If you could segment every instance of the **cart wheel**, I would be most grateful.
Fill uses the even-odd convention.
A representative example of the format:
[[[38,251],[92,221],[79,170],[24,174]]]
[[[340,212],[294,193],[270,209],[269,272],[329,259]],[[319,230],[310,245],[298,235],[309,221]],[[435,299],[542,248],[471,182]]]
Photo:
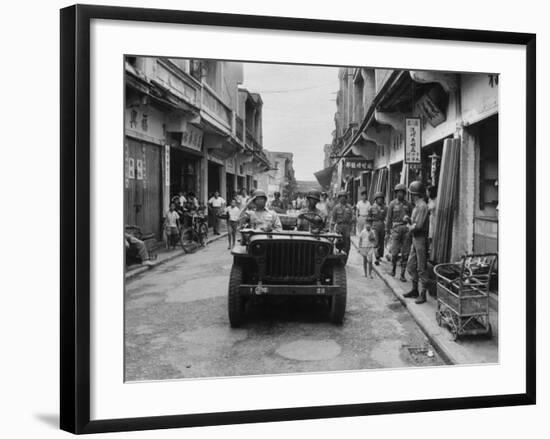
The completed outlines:
[[[457,341],[459,339],[458,328],[454,326],[451,329],[452,340],[455,341]]]

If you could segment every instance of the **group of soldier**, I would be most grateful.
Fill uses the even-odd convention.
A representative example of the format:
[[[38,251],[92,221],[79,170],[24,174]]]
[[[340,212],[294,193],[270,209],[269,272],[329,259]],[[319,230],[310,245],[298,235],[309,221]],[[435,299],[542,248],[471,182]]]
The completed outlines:
[[[404,297],[416,299],[416,303],[420,304],[426,302],[427,261],[427,241],[429,221],[428,207],[425,201],[425,192],[423,184],[417,180],[410,184],[408,191],[411,197],[411,203],[406,199],[407,187],[403,184],[396,185],[394,189],[394,198],[387,206],[383,192],[377,192],[374,196],[374,203],[366,209],[355,209],[348,201],[348,193],[344,191],[337,192],[337,201],[328,212],[318,208],[321,198],[321,192],[316,190],[309,191],[306,196],[306,206],[299,211],[297,222],[297,230],[314,232],[331,231],[342,235],[342,242],[340,247],[345,253],[346,263],[351,247],[351,236],[356,220],[358,224],[370,223],[377,236],[376,261],[377,266],[384,254],[385,244],[390,240],[390,249],[392,268],[391,275],[395,277],[399,258],[401,262],[400,280],[406,283],[405,270],[411,275],[412,289]],[[241,224],[247,223],[250,227],[267,231],[281,231],[282,227],[277,211],[284,206],[277,196],[267,209],[267,195],[263,190],[256,190],[241,214]],[[363,202],[367,203],[367,195],[365,191],[361,195]]]

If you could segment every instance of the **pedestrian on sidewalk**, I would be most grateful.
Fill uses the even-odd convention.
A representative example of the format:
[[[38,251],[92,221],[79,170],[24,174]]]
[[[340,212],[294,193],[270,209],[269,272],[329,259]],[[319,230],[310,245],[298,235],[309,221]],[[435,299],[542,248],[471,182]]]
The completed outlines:
[[[364,273],[365,277],[373,278],[372,271],[373,273],[373,261],[375,253],[376,247],[378,246],[376,234],[373,229],[371,221],[367,221],[364,226],[363,230],[359,233],[359,243],[358,241],[359,252],[363,258],[363,263]]]
[[[407,187],[403,184],[397,184],[394,189],[395,197],[390,203],[388,207],[386,219],[386,235],[391,237],[391,256],[392,268],[391,275],[395,277],[397,262],[401,253],[401,271],[400,280],[406,283],[405,273],[411,245],[411,239],[406,218],[411,216],[412,210],[412,206],[405,198]]]
[[[408,259],[407,268],[412,280],[413,286],[412,290],[403,296],[407,298],[416,298],[415,303],[421,304],[426,302],[427,274],[427,259],[426,248],[429,220],[429,216],[428,207],[424,199],[425,193],[423,185],[420,181],[415,181],[410,184],[409,189],[414,205],[408,228],[412,238],[412,245],[410,254]]]
[[[353,219],[353,207],[347,201],[348,194],[347,191],[340,191],[338,194],[338,204],[335,205],[331,213],[331,230],[342,235],[343,240],[341,250],[345,250],[346,255],[343,263],[347,263],[351,246],[351,231]]]
[[[241,210],[238,206],[236,199],[232,199],[230,206],[226,207],[225,211],[228,216],[228,238],[229,244],[228,249],[232,249],[236,243],[236,236]]]
[[[385,196],[381,191],[374,194],[374,204],[370,207],[367,220],[371,221],[374,230],[376,234],[378,245],[375,254],[375,265],[379,265],[380,260],[383,256],[385,239],[385,222],[387,214],[387,207],[385,204]]]
[[[212,213],[213,217],[213,231],[215,235],[220,235],[219,230],[219,220],[220,222],[219,214],[222,212],[226,202],[220,195],[220,194],[217,190],[209,200],[208,203]]]
[[[180,217],[176,210],[176,204],[173,202],[170,203],[169,211],[166,213],[165,218],[164,226],[167,239],[168,248],[169,247],[175,248],[179,240],[180,226],[180,222],[179,224]]]
[[[371,205],[367,198],[367,191],[361,191],[361,199],[357,202],[356,207],[356,212],[357,220],[356,218],[357,230],[357,235],[361,234],[366,224],[369,211]]]

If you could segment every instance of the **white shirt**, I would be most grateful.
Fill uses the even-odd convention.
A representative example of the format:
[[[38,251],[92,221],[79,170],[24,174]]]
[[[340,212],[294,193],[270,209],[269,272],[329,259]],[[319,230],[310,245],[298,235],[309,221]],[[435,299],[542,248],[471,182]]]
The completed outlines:
[[[221,197],[215,198],[216,197],[212,197],[208,202],[212,207],[221,207],[225,204],[225,200]]]
[[[167,223],[169,227],[176,227],[177,225],[177,221],[179,218],[179,214],[175,211],[168,211],[166,215],[166,217]]]
[[[238,206],[232,207],[230,206],[225,209],[225,210],[229,215],[229,220],[232,221],[239,221],[241,210]]]
[[[358,214],[360,216],[367,216],[368,214],[368,210],[369,210],[371,206],[369,201],[368,200],[364,201],[363,200],[359,200],[356,205]]]
[[[186,196],[180,195],[179,197],[180,205],[183,206],[186,202],[187,201],[185,197]]]

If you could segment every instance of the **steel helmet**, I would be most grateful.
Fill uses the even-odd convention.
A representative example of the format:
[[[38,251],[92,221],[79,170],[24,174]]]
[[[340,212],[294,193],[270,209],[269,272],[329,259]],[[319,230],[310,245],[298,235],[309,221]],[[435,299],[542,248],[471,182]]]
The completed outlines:
[[[265,192],[266,191],[260,190],[255,190],[253,194],[252,200],[250,201],[253,201],[259,197],[264,197],[267,201],[267,196]]]
[[[344,190],[340,191],[339,191],[337,195],[338,197],[343,196],[347,197],[348,196],[348,192]]]
[[[405,194],[407,191],[407,189],[405,184],[399,183],[401,184],[397,184],[394,189],[394,192],[401,191],[403,191]]]
[[[306,198],[310,198],[316,200],[316,201],[320,201],[320,191],[316,190],[310,190],[306,196]]]
[[[374,200],[378,199],[379,198],[385,198],[385,196],[383,192],[376,192],[374,196]]]
[[[409,193],[416,195],[423,195],[425,192],[424,185],[419,181],[415,181],[410,184],[409,189]]]

